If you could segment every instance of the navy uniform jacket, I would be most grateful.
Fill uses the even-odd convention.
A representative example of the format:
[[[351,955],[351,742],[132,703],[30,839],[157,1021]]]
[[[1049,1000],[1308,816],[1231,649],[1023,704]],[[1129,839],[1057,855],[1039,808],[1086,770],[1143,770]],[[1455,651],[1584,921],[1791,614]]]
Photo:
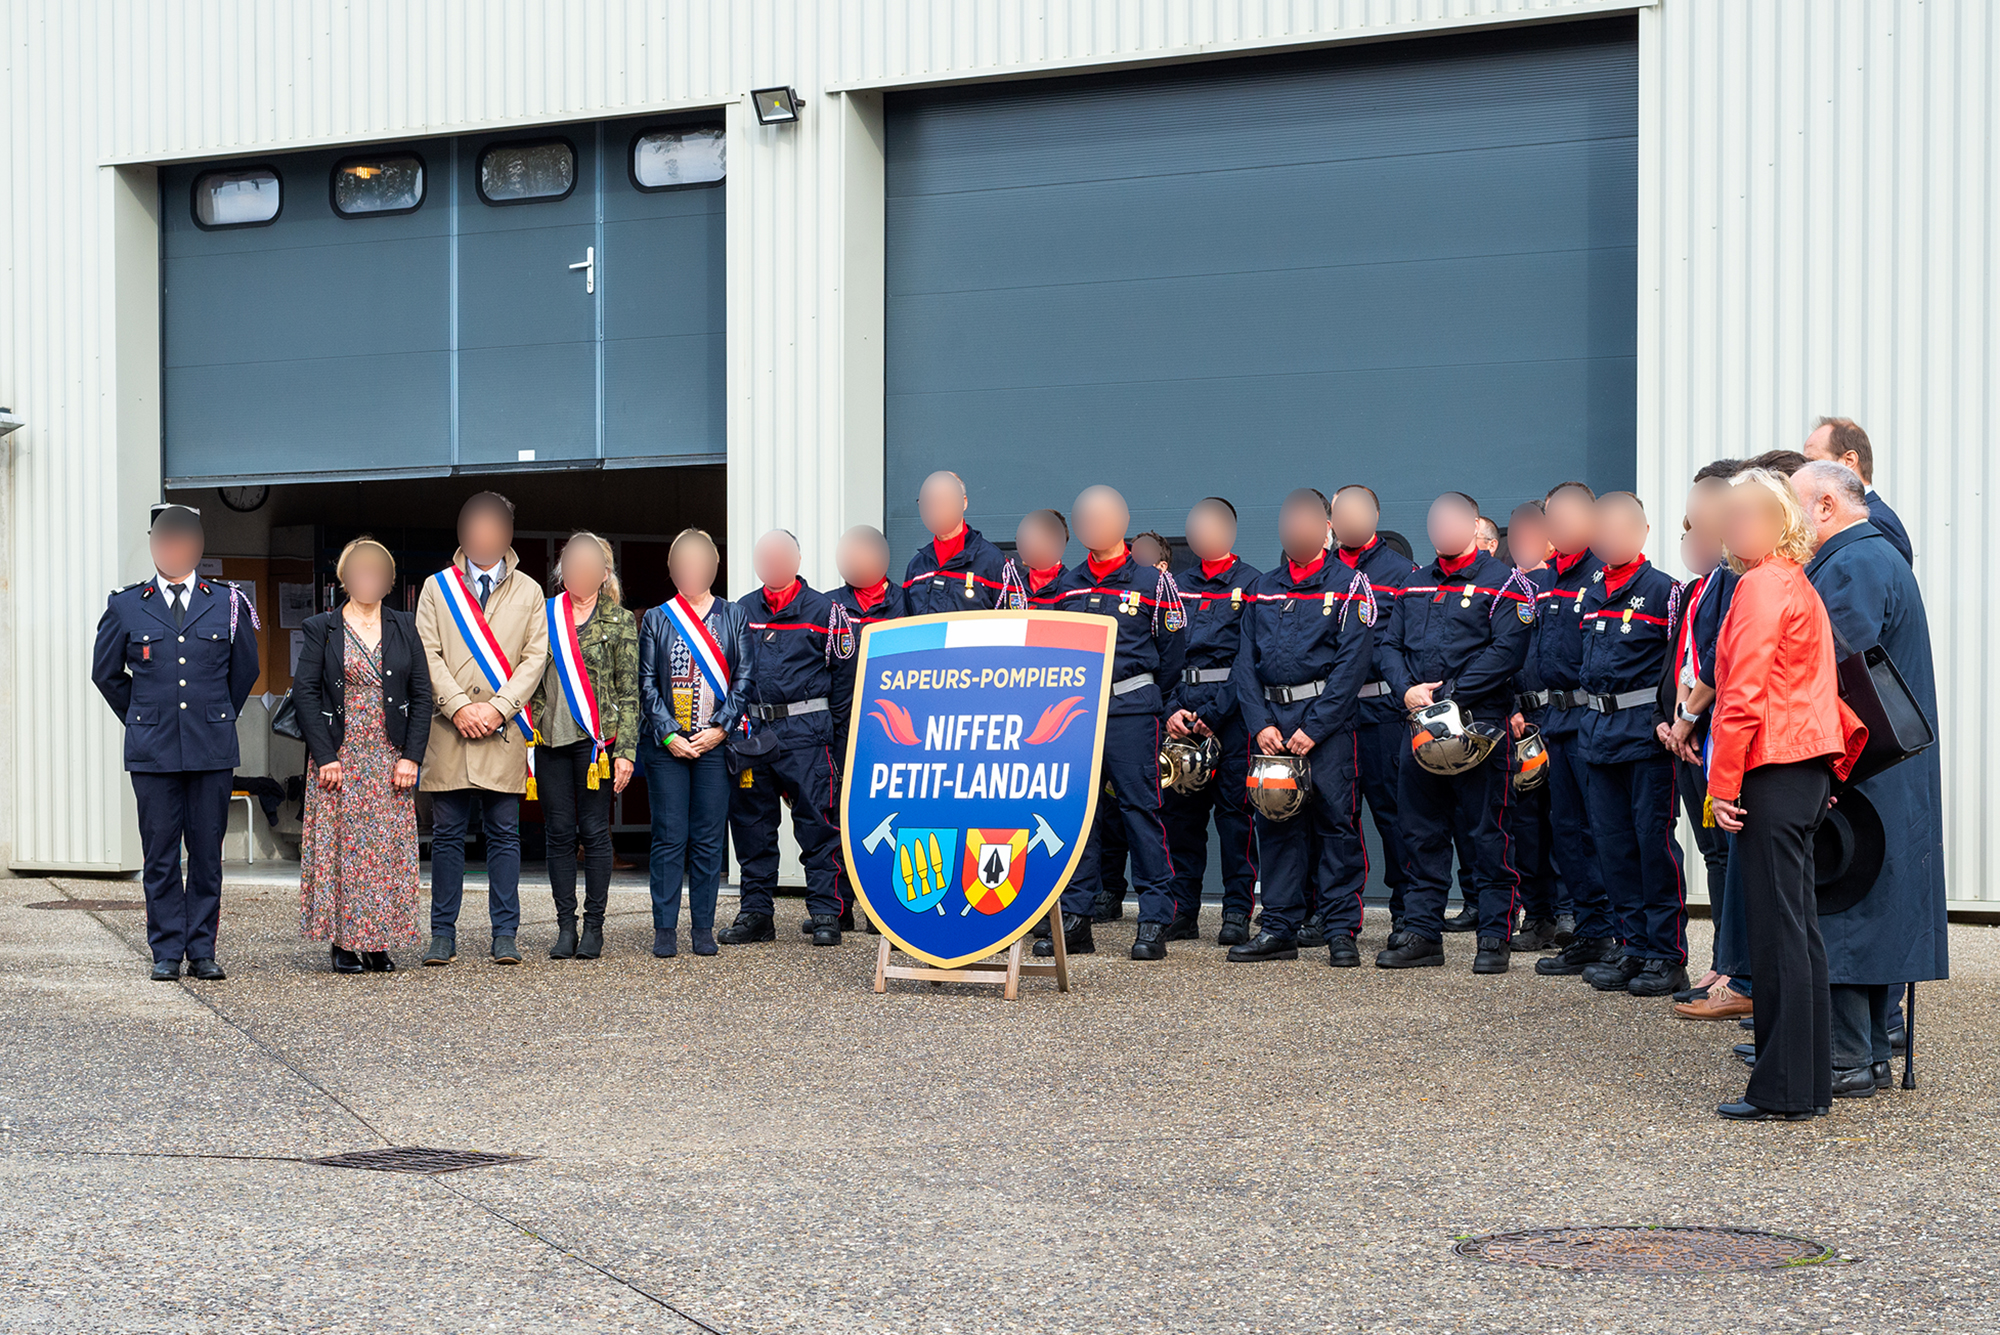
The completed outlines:
[[[1109,714],[1163,714],[1167,695],[1183,669],[1187,637],[1185,627],[1168,623],[1184,614],[1170,610],[1173,601],[1171,581],[1162,589],[1162,571],[1137,561],[1127,549],[1122,562],[1099,578],[1094,576],[1088,561],[1066,571],[1053,585],[1057,610],[1111,617],[1117,629]],[[1141,674],[1152,674],[1153,682],[1120,694],[1116,684]]]
[[[1183,676],[1192,670],[1207,673],[1231,670],[1237,660],[1240,643],[1240,621],[1249,589],[1262,573],[1232,554],[1228,565],[1213,576],[1205,575],[1199,563],[1176,576],[1188,620],[1187,642]],[[1222,724],[1240,710],[1236,693],[1229,679],[1195,683],[1183,679],[1172,685],[1167,710],[1189,710],[1219,733]]]
[[[1023,587],[1027,592],[1028,606],[1053,608],[1057,606],[1063,579],[1069,569],[1059,562],[1050,578],[1038,589],[1031,587],[1031,574],[1025,571],[1019,572]]]
[[[903,584],[909,616],[960,611],[993,609],[998,606],[1005,560],[1003,553],[967,524],[959,551],[946,561],[937,560],[935,541],[924,544],[911,558]]]
[[[1508,562],[1478,551],[1467,564],[1449,572],[1439,560],[1417,570],[1399,598],[1379,661],[1399,705],[1412,685],[1436,681],[1435,701],[1454,701],[1470,719],[1501,724],[1514,710],[1513,680],[1526,659],[1535,612]]]
[[[1825,943],[1829,982],[1850,985],[1882,985],[1947,978],[1948,950],[1939,748],[1935,746],[1851,787],[1849,794],[1866,798],[1879,814],[1886,837],[1885,864],[1873,890],[1850,909],[1817,919]],[[1836,635],[1836,654],[1841,658],[1879,644],[1888,654],[1935,733],[1938,725],[1934,671],[1926,612],[1912,570],[1884,534],[1865,522],[1829,537],[1805,570],[1826,606]]]
[[[93,657],[92,679],[125,728],[124,766],[130,772],[233,771],[240,759],[235,722],[259,674],[259,652],[247,610],[240,609],[232,636],[229,585],[196,577],[192,580],[183,627],[177,629],[166,598],[152,579],[113,592],[98,626]]]
[[[751,735],[764,731],[787,747],[829,742],[832,737],[845,734],[853,689],[853,645],[848,642],[845,656],[828,650],[832,633],[832,598],[811,588],[801,577],[798,590],[782,609],[772,610],[761,585],[736,601],[747,612],[754,657],[745,698],[750,706],[792,703],[825,697],[827,710],[773,720],[760,719],[749,709]]]
[[[1634,707],[1605,712],[1583,709],[1578,752],[1587,763],[1610,764],[1643,760],[1664,755],[1655,734],[1657,695],[1673,646],[1670,633],[1680,585],[1669,575],[1642,558],[1614,591],[1608,568],[1595,577],[1583,600],[1581,688],[1596,698],[1641,693],[1646,698]]]
[[[1694,680],[1713,688],[1715,684],[1715,651],[1721,628],[1739,576],[1726,564],[1719,565],[1707,576],[1691,579],[1681,586],[1679,613],[1670,631],[1673,649],[1663,677],[1658,719],[1671,723],[1676,719],[1675,704],[1683,673],[1691,674]],[[1692,732],[1693,743],[1699,748],[1707,734],[1710,715],[1706,710]]]
[[[1555,585],[1557,572],[1551,564],[1536,570],[1517,572],[1535,588],[1537,615],[1535,625],[1531,628],[1530,645],[1522,667],[1515,680],[1515,691],[1523,694],[1538,693],[1548,689],[1541,674],[1539,650],[1539,640],[1542,633],[1542,618],[1540,613]],[[1527,722],[1541,728],[1551,712],[1544,703],[1540,706],[1517,701]]]
[[[1381,657],[1388,640],[1388,630],[1396,615],[1396,605],[1402,591],[1418,567],[1377,536],[1357,553],[1350,553],[1344,548],[1335,548],[1343,562],[1367,576],[1377,607],[1377,617],[1372,634],[1374,649],[1367,685],[1374,682],[1388,683]],[[1407,712],[1398,695],[1391,689],[1362,701],[1361,720],[1366,723],[1402,723]]]
[[[1864,493],[1872,524],[1888,541],[1912,568],[1914,563],[1913,545],[1906,528],[1898,516],[1871,486]]]
[[[1293,579],[1290,561],[1281,552],[1276,569],[1253,582],[1240,623],[1240,645],[1232,681],[1252,744],[1263,729],[1276,726],[1288,739],[1294,730],[1304,731],[1316,746],[1355,727],[1359,712],[1358,691],[1373,669],[1373,630],[1381,605],[1355,584],[1358,573],[1327,555],[1301,579]],[[1287,703],[1272,702],[1265,694],[1266,686],[1294,686],[1324,681],[1324,689],[1309,699]]]
[[[1580,625],[1583,597],[1603,563],[1588,549],[1566,566],[1559,560],[1551,562],[1552,582],[1537,598],[1537,626],[1530,652],[1535,656],[1535,674],[1541,684],[1535,688],[1561,693],[1579,690],[1582,643]],[[1567,736],[1579,731],[1584,709],[1549,708],[1540,727],[1547,736]]]
[[[832,597],[845,611],[858,636],[860,629],[868,625],[899,619],[908,615],[908,606],[904,591],[891,579],[882,598],[871,611],[863,612],[855,589],[845,584],[833,592]]]

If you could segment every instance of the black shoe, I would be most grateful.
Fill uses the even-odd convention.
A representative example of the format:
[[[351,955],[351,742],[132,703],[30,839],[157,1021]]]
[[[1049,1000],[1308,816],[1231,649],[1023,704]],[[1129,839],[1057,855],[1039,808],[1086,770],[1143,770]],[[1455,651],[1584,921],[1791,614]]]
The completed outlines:
[[[1092,935],[1092,919],[1091,915],[1063,913],[1063,926],[1066,955],[1095,954],[1096,949]],[[1052,937],[1039,940],[1033,948],[1033,954],[1038,957],[1052,957],[1054,953]]]
[[[575,926],[571,924],[559,926],[558,937],[548,951],[549,959],[574,959],[578,952],[578,934]]]
[[[386,973],[395,971],[396,967],[393,960],[386,951],[363,952],[361,958],[365,971]]]
[[[334,972],[344,974],[358,974],[364,971],[361,959],[357,953],[340,947],[336,944],[330,946],[330,954],[331,966]]]
[[[1141,923],[1137,926],[1134,944],[1130,950],[1130,958],[1134,960],[1157,960],[1166,958],[1167,925],[1155,923]]]
[[[1887,1036],[1892,1053],[1901,1053],[1907,1050],[1907,1031],[1905,1027],[1899,1026],[1888,1030]]]
[[[1296,937],[1296,944],[1302,948],[1318,948],[1326,943],[1323,918],[1316,914],[1308,917],[1298,930]]]
[[[812,916],[807,916],[800,921],[799,928],[801,934],[809,937],[812,933],[814,929]]]
[[[1887,1060],[1871,1063],[1871,1072],[1877,1089],[1891,1089],[1893,1082],[1890,1064]]]
[[[882,935],[881,930],[873,918],[864,911],[860,917],[861,924],[866,933],[872,935]]]
[[[775,932],[771,915],[752,912],[740,912],[730,927],[724,929],[717,934],[717,939],[724,944],[736,945],[775,941]]]
[[[1625,955],[1617,959],[1593,964],[1584,968],[1581,977],[1597,991],[1624,991],[1632,980],[1637,977],[1645,965],[1645,961],[1635,956]]]
[[[223,981],[228,976],[212,957],[202,959],[189,959],[188,964],[188,976],[203,981]]]
[[[1550,919],[1528,919],[1508,943],[1511,950],[1525,952],[1538,952],[1549,948],[1555,944],[1555,923]]]
[[[1537,974],[1545,976],[1567,976],[1583,974],[1587,968],[1603,962],[1619,958],[1622,950],[1613,938],[1575,938],[1556,955],[1537,960],[1535,966]]]
[[[1686,988],[1689,980],[1684,967],[1669,961],[1646,960],[1636,975],[1628,981],[1626,988],[1629,994],[1638,997],[1654,997],[1665,996]]]
[[[652,953],[656,958],[676,958],[678,950],[677,928],[656,929]]]
[[[1234,946],[1243,944],[1250,939],[1248,914],[1237,912],[1225,912],[1217,938],[1217,945]]]
[[[1508,972],[1510,965],[1510,947],[1507,938],[1479,938],[1477,952],[1472,970],[1476,974],[1499,974]]]
[[[495,935],[492,942],[491,957],[494,963],[501,965],[518,965],[523,961],[517,947],[516,938],[512,935]]]
[[[1476,904],[1467,902],[1463,904],[1459,912],[1444,919],[1442,924],[1444,932],[1453,933],[1473,932],[1479,927],[1479,914]]]
[[[1397,946],[1378,952],[1375,962],[1377,968],[1394,969],[1425,967],[1440,967],[1446,962],[1441,942],[1433,942],[1410,933],[1405,933],[1405,940]]]
[[[837,915],[821,915],[814,918],[814,929],[810,943],[817,947],[838,946],[842,936],[841,918]]]
[[[1559,949],[1567,946],[1576,938],[1576,919],[1574,913],[1558,913],[1555,920],[1554,943]]]
[[[444,967],[456,959],[455,938],[437,935],[433,935],[420,964],[429,967]]]
[[[719,953],[715,934],[712,929],[698,929],[691,930],[692,949],[695,956],[713,956]]]
[[[1328,942],[1329,966],[1336,968],[1350,968],[1359,967],[1361,959],[1353,936],[1342,935],[1335,937]]]
[[[1098,922],[1118,921],[1124,918],[1124,895],[1122,891],[1115,894],[1106,891],[1099,894],[1093,916],[1093,921]]]
[[[1752,1043],[1739,1043],[1732,1046],[1733,1053],[1747,1062],[1754,1064],[1756,1053],[1756,1045]]]
[[[1296,960],[1300,954],[1297,939],[1278,936],[1267,930],[1262,930],[1249,942],[1229,948],[1225,959],[1230,962],[1258,962],[1276,960]]]
[[[850,932],[856,930],[854,911],[851,902],[838,916],[837,921],[839,929],[844,932]]]
[[[1385,942],[1386,948],[1394,949],[1403,945],[1413,939],[1412,934],[1406,930],[1393,927]]]
[[[1754,1031],[1754,1016],[1743,1016],[1738,1019],[1738,1024],[1739,1028],[1749,1031]]]
[[[1680,1004],[1688,1004],[1709,998],[1709,988],[1691,988],[1672,993],[1672,1000]]]
[[[177,981],[181,974],[181,965],[179,960],[173,961],[156,961],[152,966],[150,977],[151,981],[160,982]]]
[[[581,931],[576,945],[575,958],[582,959],[596,959],[601,956],[603,947],[603,930],[601,924],[593,924],[586,922]]]
[[[1044,915],[1033,927],[1030,934],[1034,940],[1048,940],[1051,934],[1051,929],[1050,925],[1053,915]]]
[[[1877,1085],[1872,1064],[1847,1068],[1834,1068],[1832,1075],[1832,1095],[1834,1099],[1872,1098],[1876,1093]]]
[[[1178,914],[1166,927],[1164,939],[1168,941],[1193,940],[1200,941],[1199,919],[1198,912],[1193,914]]]
[[[1742,1100],[1719,1105],[1715,1111],[1725,1119],[1751,1121],[1762,1120],[1807,1121],[1825,1113],[1816,1111],[1780,1112],[1766,1109]]]

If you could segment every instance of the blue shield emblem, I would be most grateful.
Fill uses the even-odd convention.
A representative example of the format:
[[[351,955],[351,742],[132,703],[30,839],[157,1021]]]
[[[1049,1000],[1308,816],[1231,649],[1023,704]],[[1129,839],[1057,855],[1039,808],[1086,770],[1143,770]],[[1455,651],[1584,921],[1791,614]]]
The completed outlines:
[[[941,967],[957,967],[1004,949],[1027,931],[1061,894],[1080,855],[1097,800],[1116,626],[1107,617],[1039,610],[1004,610],[927,616],[866,626],[861,634],[840,814],[843,850],[852,885],[875,924],[904,952]]]

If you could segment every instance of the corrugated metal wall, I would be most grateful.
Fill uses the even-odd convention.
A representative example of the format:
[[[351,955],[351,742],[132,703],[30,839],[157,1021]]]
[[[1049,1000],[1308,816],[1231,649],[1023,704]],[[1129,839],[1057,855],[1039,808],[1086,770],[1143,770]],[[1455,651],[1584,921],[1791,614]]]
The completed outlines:
[[[825,90],[981,78],[1580,15],[1633,6],[1594,0],[993,0],[353,0],[339,4],[246,0],[1,0],[0,397],[30,422],[6,443],[13,467],[13,861],[23,865],[132,866],[115,724],[87,685],[89,640],[106,588],[144,572],[143,504],[157,493],[156,327],[148,344],[143,173],[125,179],[102,165],[727,104],[731,127],[729,220],[730,525],[743,534],[785,521],[820,553],[844,523],[879,517],[879,406],[870,402],[869,302],[879,303],[880,211],[846,185],[880,191],[871,106]],[[1990,708],[1978,696],[2000,626],[1953,557],[1956,532],[1991,532],[1994,267],[1995,25],[1988,0],[1665,0],[1641,11],[1639,468],[1649,500],[1674,500],[1697,455],[1796,443],[1815,411],[1848,411],[1871,428],[1886,461],[1878,484],[1912,524],[1938,643],[1948,737],[1980,736]],[[1990,788],[1973,745],[1946,748],[1953,895],[1979,897],[2000,850],[1982,827]],[[739,104],[749,87],[784,81],[807,96],[803,124],[759,130]]]

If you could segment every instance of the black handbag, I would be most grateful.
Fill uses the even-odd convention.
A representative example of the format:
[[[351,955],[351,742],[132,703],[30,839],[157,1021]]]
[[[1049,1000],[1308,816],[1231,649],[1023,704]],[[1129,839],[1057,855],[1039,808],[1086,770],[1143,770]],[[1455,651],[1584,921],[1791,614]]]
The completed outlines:
[[[1837,664],[1838,694],[1869,731],[1862,751],[1845,783],[1852,785],[1881,772],[1929,748],[1935,741],[1935,732],[1884,648],[1877,644],[1859,652],[1848,653]],[[1845,640],[1836,633],[1836,640],[1845,651]]]
[[[275,734],[297,740],[303,740],[303,734],[293,693],[289,690],[272,712],[269,723],[271,731]]]

